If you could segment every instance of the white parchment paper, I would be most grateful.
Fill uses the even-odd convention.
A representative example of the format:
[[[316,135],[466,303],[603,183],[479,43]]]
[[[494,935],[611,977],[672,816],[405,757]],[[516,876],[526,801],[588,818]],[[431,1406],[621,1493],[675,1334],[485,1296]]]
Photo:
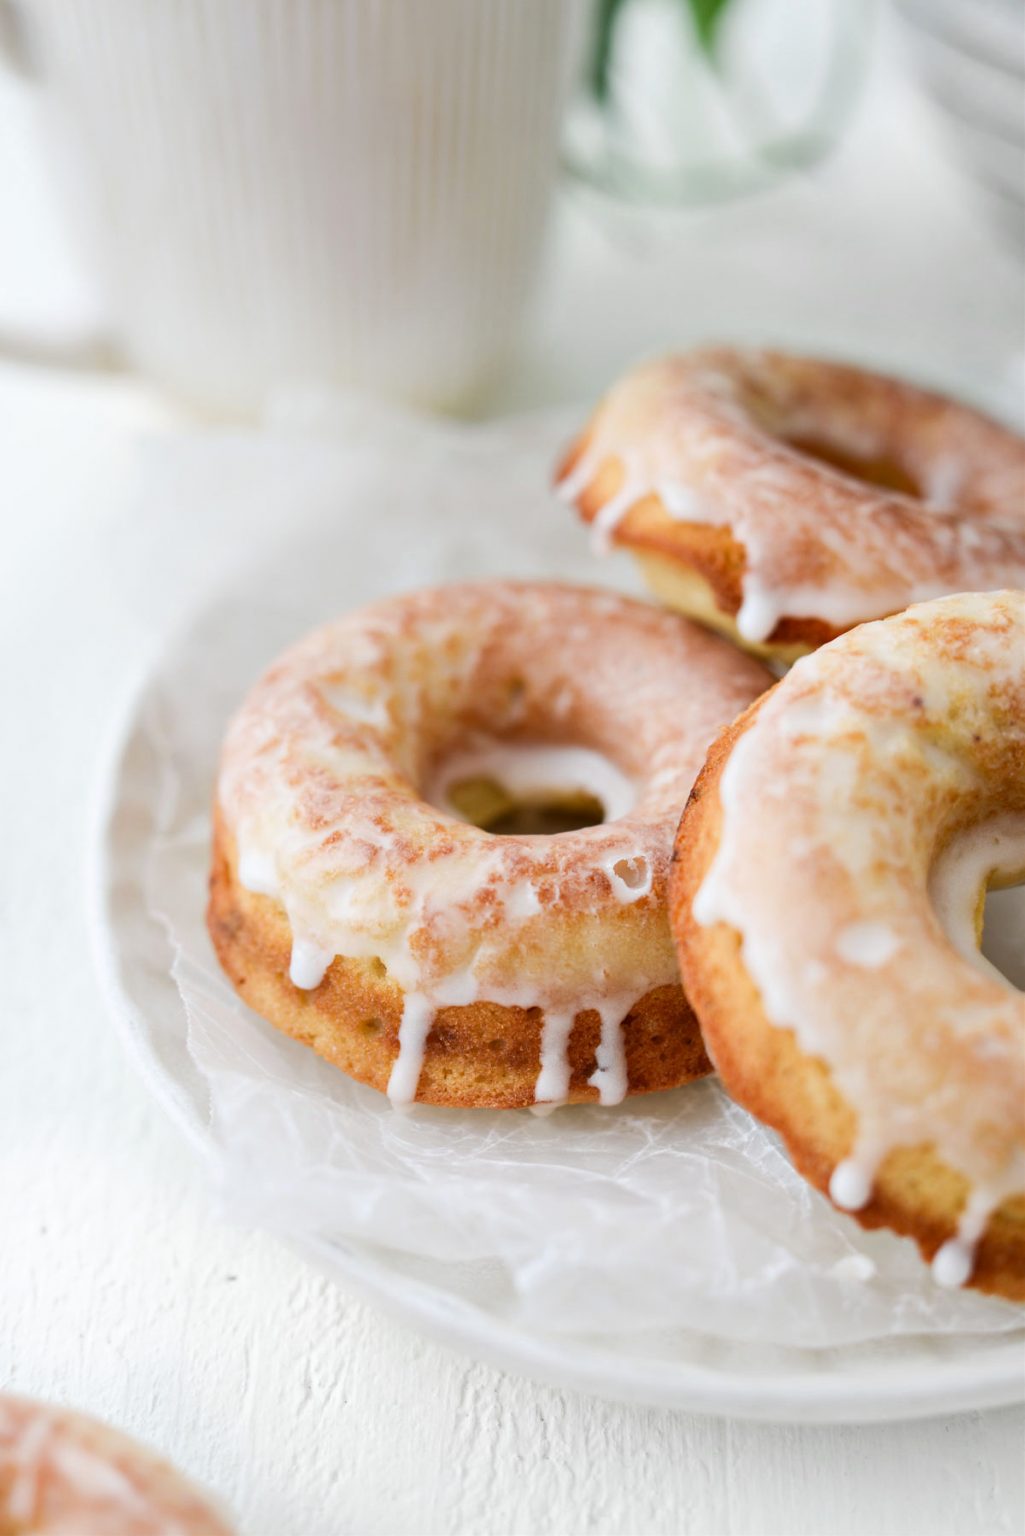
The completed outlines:
[[[270,435],[200,439],[192,448],[155,449],[143,470],[142,516],[181,506],[210,519],[212,548],[220,536],[232,574],[226,586],[182,629],[145,696],[145,738],[159,766],[160,791],[146,877],[148,904],[166,927],[184,1008],[183,1044],[153,1040],[185,1103],[207,1125],[223,1209],[236,1220],[268,1226],[328,1259],[356,1239],[422,1261],[464,1266],[468,1291],[485,1275],[491,1307],[543,1334],[620,1336],[673,1328],[755,1343],[827,1347],[907,1333],[991,1332],[1020,1326],[1019,1309],[977,1295],[939,1291],[911,1245],[885,1233],[864,1234],[795,1175],[777,1141],[729,1100],[714,1081],[605,1109],[573,1106],[541,1119],[527,1112],[392,1111],[384,1097],[356,1084],[266,1024],[237,1000],[216,966],[204,927],[210,801],[222,727],[246,687],[281,647],[317,622],[390,591],[476,575],[552,576],[633,587],[626,563],[592,561],[581,529],[547,491],[552,457],[567,432],[568,418],[536,418],[501,427],[453,428],[360,406],[293,400]]]

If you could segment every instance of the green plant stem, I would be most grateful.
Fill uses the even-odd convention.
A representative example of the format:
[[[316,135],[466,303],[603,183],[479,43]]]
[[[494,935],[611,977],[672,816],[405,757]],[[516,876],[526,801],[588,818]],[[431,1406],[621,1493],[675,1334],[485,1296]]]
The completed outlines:
[[[621,12],[631,0],[599,0],[596,11],[595,35],[590,74],[590,88],[596,100],[603,103],[607,100],[609,89],[609,75],[614,35]],[[716,52],[720,23],[731,0],[679,0],[690,13],[691,21],[701,49],[712,63],[716,63]]]

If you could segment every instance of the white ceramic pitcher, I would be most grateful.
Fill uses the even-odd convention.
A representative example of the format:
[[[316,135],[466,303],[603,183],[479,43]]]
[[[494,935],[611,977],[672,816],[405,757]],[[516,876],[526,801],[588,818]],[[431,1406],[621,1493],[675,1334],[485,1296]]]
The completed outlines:
[[[2,0],[8,49],[45,94],[72,198],[107,302],[116,344],[131,363],[208,409],[236,413],[257,410],[270,391],[291,381],[354,387],[430,406],[465,406],[487,385],[509,353],[540,247],[554,177],[574,6],[571,0]]]

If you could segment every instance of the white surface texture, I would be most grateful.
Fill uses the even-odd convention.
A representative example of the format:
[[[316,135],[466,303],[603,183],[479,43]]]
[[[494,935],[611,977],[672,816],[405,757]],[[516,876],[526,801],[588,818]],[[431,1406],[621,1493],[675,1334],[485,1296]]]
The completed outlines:
[[[117,1043],[92,970],[85,911],[87,824],[98,764],[113,723],[165,630],[246,550],[254,529],[185,505],[158,519],[135,496],[133,446],[140,432],[173,426],[171,415],[130,383],[87,383],[10,366],[0,369],[0,675],[3,729],[0,782],[0,1384],[96,1412],[155,1445],[230,1501],[246,1536],[340,1536],[344,1533],[691,1533],[695,1536],[1015,1536],[1025,1520],[1021,1410],[875,1428],[775,1428],[609,1404],[505,1375],[428,1343],[352,1298],[272,1239],[228,1228],[214,1218],[203,1168],[152,1105]],[[695,334],[768,336],[876,358],[1014,410],[1020,377],[1021,271],[975,221],[960,184],[931,152],[926,123],[904,105],[861,125],[835,165],[774,198],[695,218],[653,238],[598,222],[581,203],[563,209],[547,286],[502,403],[519,405],[594,390],[634,352]],[[74,321],[83,313],[74,285],[23,231],[0,247],[0,324],[47,316],[35,280],[53,276]],[[0,102],[0,183],[6,197],[26,176],[31,109],[13,86]]]

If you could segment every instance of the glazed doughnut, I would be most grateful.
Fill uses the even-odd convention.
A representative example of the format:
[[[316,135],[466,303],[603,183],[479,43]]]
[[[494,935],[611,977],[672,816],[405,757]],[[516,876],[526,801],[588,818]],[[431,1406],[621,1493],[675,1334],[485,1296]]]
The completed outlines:
[[[170,1465],[127,1437],[94,1420],[66,1410],[12,1396],[0,1394],[0,1531],[6,1536],[232,1536],[228,1526],[204,1496],[183,1479]]]
[[[208,926],[221,964],[241,995],[259,1014],[398,1103],[504,1107],[585,1100],[617,1103],[624,1095],[679,1085],[709,1070],[695,1020],[681,993],[666,904],[672,840],[681,807],[712,738],[772,680],[759,664],[680,617],[614,594],[548,584],[484,583],[439,589],[383,601],[321,629],[291,650],[254,688],[227,732],[218,787]],[[547,792],[593,803],[605,822],[551,835],[491,832],[460,818],[459,804],[550,801]]]
[[[556,484],[593,528],[599,547],[613,541],[631,550],[657,597],[759,653],[789,661],[858,623],[902,610],[911,603],[958,591],[1025,584],[1025,441],[977,412],[911,385],[850,367],[770,352],[719,348],[641,365],[615,385],[561,465]]]
[[[685,984],[725,1087],[739,1102],[782,1134],[800,1172],[868,1227],[887,1226],[916,1239],[939,1279],[1025,1300],[1025,997],[978,952],[984,890],[1025,879],[1025,593],[1000,593],[942,598],[852,631],[803,660],[715,743],[680,824],[670,908]]]

